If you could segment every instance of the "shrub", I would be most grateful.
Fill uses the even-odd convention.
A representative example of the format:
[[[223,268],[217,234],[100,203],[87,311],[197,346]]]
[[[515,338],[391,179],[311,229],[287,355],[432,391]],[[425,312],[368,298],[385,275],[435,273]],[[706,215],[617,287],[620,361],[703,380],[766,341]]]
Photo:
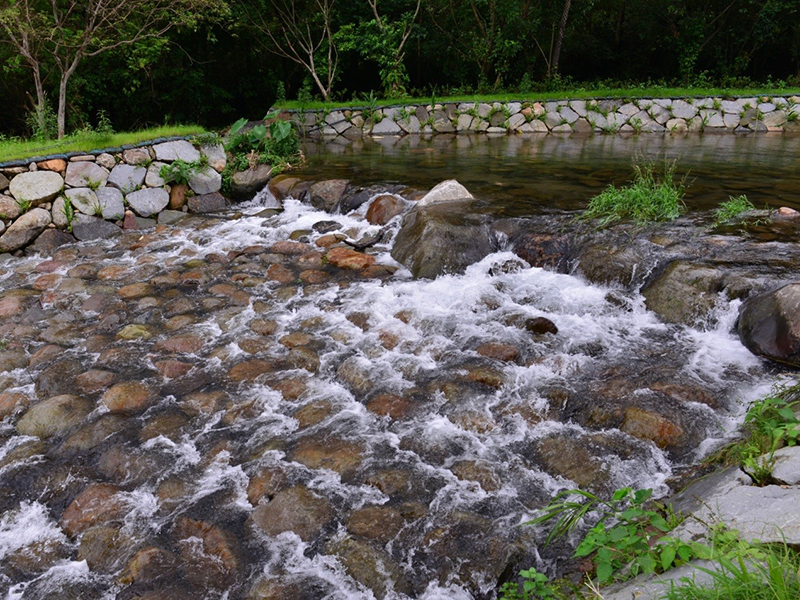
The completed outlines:
[[[714,218],[713,227],[717,227],[732,222],[744,213],[756,209],[756,207],[749,200],[746,195],[741,195],[736,197],[730,196],[728,201],[723,202],[714,212]]]

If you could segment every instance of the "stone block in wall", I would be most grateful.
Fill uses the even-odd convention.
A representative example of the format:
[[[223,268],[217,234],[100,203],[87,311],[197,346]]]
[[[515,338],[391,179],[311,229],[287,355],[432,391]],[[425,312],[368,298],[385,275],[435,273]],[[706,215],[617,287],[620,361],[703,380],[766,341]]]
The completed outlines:
[[[588,111],[586,119],[596,131],[601,131],[605,130],[608,125],[607,119],[602,113],[593,111]]]
[[[14,198],[6,195],[0,195],[0,218],[5,219],[15,219],[22,213],[20,205]]]
[[[673,118],[668,121],[665,125],[666,130],[672,133],[678,133],[687,132],[688,128],[686,121],[683,119],[677,118]]]
[[[759,103],[757,107],[759,111],[765,114],[774,111],[778,107],[774,103],[770,102],[763,102]]]
[[[93,162],[87,161],[71,162],[67,165],[65,181],[67,185],[73,187],[86,187],[105,186],[109,176],[109,171]]]
[[[157,220],[157,224],[170,225],[174,224],[183,219],[187,217],[187,213],[181,211],[169,210],[164,210],[158,214]]]
[[[169,194],[166,190],[159,188],[146,188],[141,190],[132,192],[126,195],[126,200],[131,209],[137,213],[140,217],[148,217],[161,211],[169,204]]]
[[[414,115],[416,116],[420,123],[426,123],[429,118],[429,113],[426,108],[422,106],[418,106],[414,111]]]
[[[763,121],[769,130],[774,128],[780,130],[787,121],[788,119],[787,113],[783,110],[775,110],[764,115]]]
[[[524,124],[520,126],[519,131],[523,133],[548,133],[548,128],[543,121],[535,119],[531,121]]]
[[[641,131],[645,133],[665,133],[665,127],[661,124],[655,121],[651,121],[644,123],[641,127]]]
[[[619,113],[627,117],[631,117],[640,111],[639,107],[635,103],[629,102],[622,105],[618,110]]]
[[[189,180],[189,186],[197,195],[211,194],[217,192],[221,189],[222,181],[222,175],[209,166],[196,170],[191,176]]]
[[[502,127],[506,121],[506,114],[502,111],[497,111],[490,117],[489,121],[490,127]]]
[[[579,117],[578,113],[573,110],[567,106],[568,107],[561,107],[559,113],[564,120],[570,125],[576,121],[577,121]]]
[[[721,109],[724,113],[736,114],[737,116],[742,110],[742,106],[738,102],[725,100],[720,103]]]
[[[102,153],[98,155],[95,161],[97,164],[110,171],[116,165],[116,161],[115,157],[108,153]]]
[[[696,107],[682,100],[675,100],[672,102],[671,109],[672,117],[686,120],[692,118],[698,114],[698,111]]]
[[[246,171],[238,172],[234,173],[231,180],[231,194],[234,199],[243,199],[251,197],[266,186],[270,178],[272,169],[269,165],[262,164]]]
[[[35,172],[22,173],[13,178],[9,185],[9,191],[17,202],[30,202],[33,207],[43,203],[49,202],[55,198],[64,186],[64,180],[58,173],[51,171],[39,171]]]
[[[9,182],[8,178],[4,175],[0,173],[0,192],[3,192],[7,190],[9,186]]]
[[[572,133],[572,128],[567,124],[563,124],[552,128],[552,133],[560,134],[563,133]]]
[[[125,164],[118,164],[111,172],[108,178],[108,184],[118,188],[125,194],[132,192],[141,186],[144,182],[147,172],[144,167]]]
[[[508,127],[510,131],[517,131],[526,121],[525,116],[520,113],[518,113],[511,115],[508,120]]]
[[[227,209],[230,205],[229,200],[217,192],[195,196],[188,199],[188,203],[189,211],[195,213],[206,213],[219,212]]]
[[[0,238],[0,252],[11,252],[19,249],[27,245],[35,239],[51,222],[51,217],[50,212],[41,208],[35,208],[22,215],[12,223]]]
[[[406,133],[415,134],[420,132],[420,123],[417,117],[413,114],[406,118],[402,119],[397,122],[398,124]]]
[[[585,134],[592,133],[593,129],[592,125],[584,118],[579,118],[572,126],[572,128],[575,133]]]
[[[130,165],[137,166],[145,166],[152,161],[149,150],[144,147],[136,148],[124,150],[122,156],[124,162]]]
[[[199,160],[200,153],[192,144],[185,140],[178,140],[154,145],[155,160],[171,162],[169,161],[181,160],[187,162],[193,162]]]
[[[167,184],[160,174],[161,168],[167,164],[165,163],[156,161],[156,162],[151,163],[147,170],[145,178],[145,184],[149,187],[162,187]]]
[[[580,117],[585,117],[587,113],[586,100],[574,100],[569,102],[569,108],[573,111]]]
[[[468,131],[472,126],[474,118],[469,114],[464,113],[459,115],[456,125],[456,130],[460,132],[463,131]]]
[[[756,107],[758,103],[758,99],[753,97],[748,98],[737,98],[736,103],[740,105],[741,109],[745,109],[752,108]]]
[[[661,125],[665,125],[672,117],[669,110],[665,107],[658,103],[654,103],[648,111],[652,119]]]
[[[205,145],[201,145],[200,150],[201,155],[207,158],[209,166],[219,173],[223,172],[227,165],[227,157],[224,148],[221,144],[207,144]]]
[[[123,196],[122,192],[116,188],[108,186],[95,191],[101,209],[103,218],[109,220],[120,220],[124,215],[125,210]]]
[[[548,128],[548,129],[552,129],[562,124],[562,117],[558,112],[552,111],[548,111],[545,118],[544,122]]]
[[[64,159],[51,159],[37,163],[38,170],[45,170],[54,171],[59,173],[63,173],[66,169],[67,163]]]
[[[519,113],[522,109],[522,104],[519,102],[510,102],[506,104],[506,109],[510,115],[514,115]]]
[[[725,125],[722,114],[715,110],[707,109],[703,109],[699,111],[699,116],[705,123],[705,127],[717,128],[718,127],[725,127]]]
[[[334,110],[327,114],[324,119],[325,124],[332,125],[345,121],[345,117],[342,111]]]
[[[698,115],[686,121],[687,128],[688,132],[691,132],[695,133],[703,131],[705,127],[703,123],[703,119]]]
[[[74,188],[68,189],[63,193],[69,200],[73,208],[84,215],[93,216],[101,211],[98,199],[94,191],[89,188],[84,187],[80,188]]]
[[[66,213],[65,201],[63,197],[59,197],[52,203],[51,212],[51,222],[58,228],[67,228],[70,223]]]
[[[480,103],[477,108],[478,112],[478,116],[485,119],[490,114],[492,110],[492,106],[487,103]]]

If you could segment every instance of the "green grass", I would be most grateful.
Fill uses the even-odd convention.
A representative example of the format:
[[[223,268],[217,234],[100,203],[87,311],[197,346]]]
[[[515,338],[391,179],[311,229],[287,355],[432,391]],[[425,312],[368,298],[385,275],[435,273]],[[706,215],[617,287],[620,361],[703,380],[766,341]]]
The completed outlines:
[[[754,88],[685,88],[654,86],[650,87],[608,88],[589,89],[579,88],[560,91],[523,93],[506,93],[483,95],[434,96],[436,103],[486,102],[487,103],[520,100],[536,101],[543,100],[610,98],[631,99],[646,98],[705,96],[721,98],[800,95],[800,88],[776,88],[772,87]],[[292,109],[296,110],[345,108],[370,104],[367,100],[354,99],[341,102],[324,102],[320,101],[302,102],[294,100],[281,101],[274,105],[272,109]],[[430,104],[432,97],[424,97],[393,99],[378,99],[375,106]]]
[[[634,180],[629,184],[618,188],[611,184],[600,194],[592,199],[587,208],[578,218],[582,220],[596,219],[601,228],[621,220],[630,220],[640,225],[653,222],[671,221],[679,217],[686,210],[683,202],[684,188],[683,184],[674,180],[675,163],[666,164],[663,173],[658,174],[652,162],[634,166]]]
[[[158,127],[127,133],[114,133],[82,132],[68,136],[60,140],[19,140],[15,139],[0,141],[0,162],[29,157],[56,154],[77,151],[89,151],[105,147],[118,147],[124,145],[137,143],[161,137],[184,136],[204,133],[205,129],[199,126],[191,125],[160,126]]]
[[[741,195],[736,197],[731,196],[728,201],[723,202],[714,212],[714,221],[711,227],[718,227],[722,225],[730,223],[737,219],[741,214],[757,209],[749,200],[746,195]]]

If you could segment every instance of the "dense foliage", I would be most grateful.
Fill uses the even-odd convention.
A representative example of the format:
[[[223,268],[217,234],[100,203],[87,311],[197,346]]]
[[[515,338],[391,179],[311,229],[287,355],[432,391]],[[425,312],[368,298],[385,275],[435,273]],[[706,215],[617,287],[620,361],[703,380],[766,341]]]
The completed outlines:
[[[117,131],[170,122],[196,122],[207,126],[226,125],[240,116],[257,117],[278,98],[360,98],[372,91],[382,96],[423,96],[507,90],[524,94],[591,85],[665,83],[681,85],[747,86],[750,82],[797,83],[800,76],[800,4],[795,0],[641,0],[633,3],[620,0],[229,0],[212,3],[215,9],[196,16],[171,14],[172,28],[161,22],[143,23],[159,35],[138,37],[135,42],[83,57],[66,84],[66,131],[97,125],[98,114],[106,114]],[[31,135],[35,126],[49,126],[46,118],[29,118],[39,99],[31,67],[3,30],[0,57],[4,66],[0,87],[5,109],[0,116],[0,132],[6,135]],[[51,111],[56,111],[62,70],[51,55],[42,54],[40,79]],[[52,4],[38,0],[0,0],[0,14],[13,16],[23,2],[45,14]],[[133,12],[116,35],[139,31],[136,20],[148,15]],[[170,4],[194,11],[202,2]],[[54,4],[68,6],[76,0],[54,0]],[[62,39],[73,40],[74,31],[65,31]]]

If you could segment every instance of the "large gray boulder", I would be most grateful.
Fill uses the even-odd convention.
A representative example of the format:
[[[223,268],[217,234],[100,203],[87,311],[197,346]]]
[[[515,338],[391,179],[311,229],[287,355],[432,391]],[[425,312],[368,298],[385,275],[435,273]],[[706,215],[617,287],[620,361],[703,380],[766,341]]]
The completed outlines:
[[[209,166],[196,170],[191,176],[188,183],[190,188],[198,195],[211,194],[220,191],[222,183],[222,177],[218,172]]]
[[[320,210],[331,212],[345,193],[350,181],[343,179],[335,179],[317,182],[309,188],[309,198],[311,205]]]
[[[169,161],[181,160],[185,162],[192,162],[200,160],[200,153],[192,144],[185,140],[179,140],[153,145],[153,149],[156,155],[156,160],[171,162]]]
[[[10,252],[23,247],[35,239],[51,222],[51,217],[50,212],[41,208],[35,208],[24,214],[13,223],[11,225],[0,238],[0,252]]]
[[[427,193],[417,204],[417,206],[426,206],[438,203],[455,201],[460,200],[469,200],[474,199],[472,195],[465,187],[455,180],[445,180],[438,184]]]
[[[147,171],[144,167],[125,164],[118,164],[112,171],[108,179],[108,184],[120,189],[122,193],[127,194],[134,191],[144,183]]]
[[[415,278],[433,278],[446,273],[463,273],[468,266],[479,261],[496,250],[497,246],[485,217],[471,212],[472,203],[468,201],[442,202],[424,206],[417,206],[405,215],[393,246],[392,257],[410,270]]]
[[[70,162],[67,167],[66,174],[66,184],[72,187],[90,187],[105,186],[109,176],[109,171],[97,164],[91,161],[82,161],[78,162]]]
[[[207,158],[209,167],[220,173],[225,170],[227,163],[227,159],[224,147],[220,144],[214,144],[210,145],[204,145],[200,147],[200,153]]]
[[[659,315],[665,322],[690,325],[697,325],[707,319],[715,305],[718,293],[722,290],[724,283],[723,272],[706,266],[676,260],[666,268],[664,272],[642,290],[647,308]]]
[[[130,193],[126,196],[126,201],[136,214],[142,217],[148,217],[161,211],[169,204],[169,193],[165,190],[161,188],[148,188]]]
[[[263,189],[269,181],[272,171],[272,167],[265,164],[261,164],[251,169],[234,173],[231,180],[231,196],[235,199],[250,199],[259,191]]]
[[[32,206],[37,206],[42,203],[48,202],[55,198],[60,192],[64,186],[64,180],[58,173],[50,171],[37,171],[35,172],[21,173],[12,179],[9,185],[9,191],[17,202],[21,203],[26,202],[30,202]]]
[[[740,309],[738,327],[739,336],[743,344],[753,353],[777,362],[797,367],[800,366],[800,282],[793,282],[773,291],[755,296],[745,301]]]

